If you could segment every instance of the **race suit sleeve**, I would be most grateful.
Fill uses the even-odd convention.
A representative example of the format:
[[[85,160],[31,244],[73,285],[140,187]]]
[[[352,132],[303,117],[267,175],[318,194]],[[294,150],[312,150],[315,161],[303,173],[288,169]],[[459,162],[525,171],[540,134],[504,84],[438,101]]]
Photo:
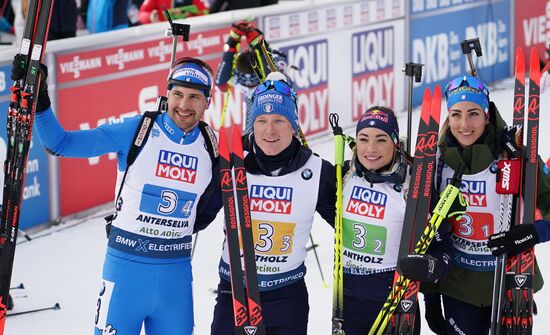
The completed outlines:
[[[212,172],[212,179],[199,200],[197,207],[197,217],[194,226],[194,233],[204,229],[216,218],[217,214],[222,207],[223,206],[221,190],[221,185],[219,167],[219,159],[214,162]]]
[[[47,110],[41,113],[37,113],[35,117],[35,128],[40,141],[47,151],[54,155],[67,157],[86,158],[99,156],[107,153],[114,152],[118,153],[119,163],[119,169],[124,170],[126,162],[126,156],[142,116],[140,116],[124,119],[120,123],[104,124],[96,128],[88,130],[67,131],[61,126],[49,107]]]
[[[223,53],[222,58],[222,62],[221,62],[216,75],[216,86],[218,86],[221,91],[225,92],[228,88],[228,83],[231,77],[232,71],[233,59],[235,52],[228,51]]]
[[[335,169],[333,165],[327,161],[322,160],[321,174],[319,188],[316,210],[327,223],[334,227],[336,205],[336,178]]]

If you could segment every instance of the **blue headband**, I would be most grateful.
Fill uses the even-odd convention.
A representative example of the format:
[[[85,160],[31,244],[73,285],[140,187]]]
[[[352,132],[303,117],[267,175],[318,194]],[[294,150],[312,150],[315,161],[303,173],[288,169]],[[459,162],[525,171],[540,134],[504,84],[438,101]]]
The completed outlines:
[[[479,105],[484,112],[488,114],[489,100],[489,91],[485,84],[474,76],[462,76],[454,79],[449,82],[445,91],[445,93],[447,100],[447,108],[449,111],[454,104],[464,101],[468,101]]]
[[[203,91],[205,97],[210,97],[212,82],[212,78],[210,73],[205,69],[201,66],[195,63],[187,62],[189,63],[184,63],[178,66],[173,70],[168,83],[168,91],[174,85],[192,88],[197,89]]]

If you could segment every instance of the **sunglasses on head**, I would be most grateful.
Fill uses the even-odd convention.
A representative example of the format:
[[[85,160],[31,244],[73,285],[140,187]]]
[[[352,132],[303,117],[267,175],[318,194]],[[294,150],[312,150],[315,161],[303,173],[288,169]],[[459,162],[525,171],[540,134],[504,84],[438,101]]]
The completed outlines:
[[[257,87],[254,94],[257,95],[271,89],[275,90],[275,91],[280,93],[291,97],[295,100],[296,100],[297,95],[293,88],[287,83],[283,81],[275,80],[270,80],[262,83]]]
[[[456,78],[447,84],[445,91],[446,98],[450,92],[457,88],[464,86],[473,88],[484,94],[485,96],[489,97],[489,91],[486,85],[481,81],[474,77],[470,77],[465,76]]]

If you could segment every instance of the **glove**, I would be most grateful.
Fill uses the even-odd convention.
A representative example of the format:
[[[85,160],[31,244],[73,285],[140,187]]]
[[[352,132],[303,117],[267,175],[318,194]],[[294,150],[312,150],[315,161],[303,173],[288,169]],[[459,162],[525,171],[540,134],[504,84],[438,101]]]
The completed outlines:
[[[443,278],[447,274],[448,261],[446,263],[428,254],[418,255],[420,254],[411,254],[398,260],[398,268],[401,274],[402,274],[406,277],[416,281],[427,282],[432,282]]]
[[[226,45],[228,45],[229,49],[235,49],[237,45],[241,42],[241,37],[246,35],[246,32],[250,25],[249,21],[243,20],[237,22],[233,24],[232,25],[230,32],[230,34],[226,42]]]
[[[487,244],[488,247],[492,249],[492,255],[497,256],[506,253],[510,253],[512,256],[518,254],[534,246],[539,241],[538,234],[536,230],[535,224],[520,224],[510,229],[509,231],[497,234],[491,235]]]
[[[263,38],[263,32],[256,28],[250,27],[246,32],[246,38],[249,45],[253,47],[259,44]]]
[[[441,305],[440,296],[439,294],[425,294],[425,318],[427,322],[429,327],[435,334],[440,335],[446,335],[446,321],[443,316]]]
[[[48,88],[46,80],[48,75],[48,70],[47,66],[41,63],[39,66],[40,78],[40,86],[37,98],[37,103],[36,112],[39,113],[44,111],[50,107],[51,103],[48,93]],[[24,63],[24,56],[20,54],[16,54],[12,63],[11,75],[11,79],[15,81],[20,80],[24,78],[26,74],[26,69],[20,64]]]

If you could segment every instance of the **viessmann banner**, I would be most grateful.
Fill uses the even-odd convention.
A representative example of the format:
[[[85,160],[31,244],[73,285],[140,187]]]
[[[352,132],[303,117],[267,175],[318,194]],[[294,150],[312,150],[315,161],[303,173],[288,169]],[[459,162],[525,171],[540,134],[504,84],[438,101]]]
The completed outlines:
[[[510,76],[510,52],[513,48],[513,42],[511,36],[512,29],[510,0],[483,1],[465,0],[441,1],[419,0],[410,0],[411,19],[410,24],[410,39],[409,44],[410,58],[413,62],[424,64],[422,83],[419,89],[415,89],[413,98],[416,106],[421,103],[422,94],[425,87],[432,87],[436,84],[445,85],[451,78],[468,73],[469,67],[466,58],[462,52],[460,43],[464,40],[479,37],[484,55],[480,59],[474,56],[480,79],[486,82],[490,82]]]
[[[544,62],[549,61],[549,56],[547,52],[548,45],[550,44],[550,1],[546,0],[530,1],[527,3],[521,0],[515,0],[515,43],[516,47],[522,47],[526,51],[535,46],[539,52],[540,59]],[[529,68],[529,57],[526,57],[526,68]]]

